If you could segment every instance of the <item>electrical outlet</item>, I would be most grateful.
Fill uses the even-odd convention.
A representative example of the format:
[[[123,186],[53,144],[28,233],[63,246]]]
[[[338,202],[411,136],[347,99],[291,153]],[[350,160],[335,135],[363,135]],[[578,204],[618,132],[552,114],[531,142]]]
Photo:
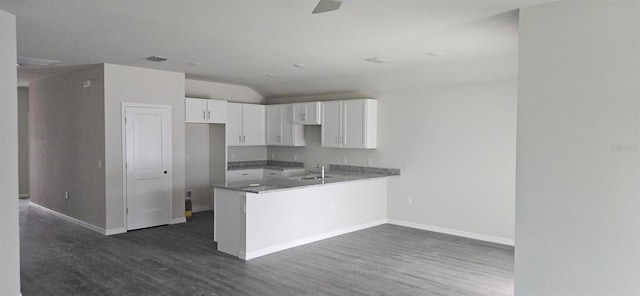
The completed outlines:
[[[192,190],[186,190],[186,196],[187,198],[191,198],[192,196]]]
[[[70,199],[69,198],[69,192],[67,191],[65,191],[64,198],[66,200]]]
[[[190,161],[190,156],[191,155],[187,154],[185,156],[185,161]]]
[[[413,200],[412,197],[407,197],[407,201],[406,199],[407,205],[411,205],[413,204]]]

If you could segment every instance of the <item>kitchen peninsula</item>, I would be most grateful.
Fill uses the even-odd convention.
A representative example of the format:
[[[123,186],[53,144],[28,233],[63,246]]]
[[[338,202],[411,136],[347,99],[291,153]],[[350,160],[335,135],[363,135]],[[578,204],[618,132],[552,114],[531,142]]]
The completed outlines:
[[[214,187],[215,203],[214,237],[219,251],[247,260],[308,243],[386,223],[387,177],[400,174],[398,169],[367,168],[350,166],[330,165],[324,179],[318,174],[286,178],[267,179],[236,182]]]

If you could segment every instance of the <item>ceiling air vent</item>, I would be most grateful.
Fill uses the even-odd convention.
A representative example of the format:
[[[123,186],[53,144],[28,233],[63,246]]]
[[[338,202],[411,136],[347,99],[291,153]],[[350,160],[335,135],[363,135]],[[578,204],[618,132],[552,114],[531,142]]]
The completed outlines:
[[[372,57],[374,58],[370,58],[364,59],[367,61],[372,63],[379,64],[389,63],[390,61],[389,59],[378,57]]]
[[[163,62],[168,60],[168,58],[159,56],[151,56],[144,59],[154,62]]]

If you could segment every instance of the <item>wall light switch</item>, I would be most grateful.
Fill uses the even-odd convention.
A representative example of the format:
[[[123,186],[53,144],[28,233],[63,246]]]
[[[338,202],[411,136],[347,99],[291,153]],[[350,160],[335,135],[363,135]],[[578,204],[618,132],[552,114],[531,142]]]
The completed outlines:
[[[230,157],[232,158],[230,159],[235,159],[236,158],[236,154],[235,153],[231,153]]]
[[[293,159],[296,160],[298,159],[298,155],[296,154],[294,154]]]
[[[273,153],[271,153],[271,159],[275,159],[275,154]]]
[[[64,198],[66,200],[70,199],[69,198],[69,192],[67,191],[65,191]]]
[[[342,164],[347,164],[347,158],[348,157],[344,156],[342,158]]]
[[[369,166],[373,165],[373,160],[370,156],[367,160],[367,162]]]
[[[98,168],[101,169],[102,169],[102,160],[98,160]]]

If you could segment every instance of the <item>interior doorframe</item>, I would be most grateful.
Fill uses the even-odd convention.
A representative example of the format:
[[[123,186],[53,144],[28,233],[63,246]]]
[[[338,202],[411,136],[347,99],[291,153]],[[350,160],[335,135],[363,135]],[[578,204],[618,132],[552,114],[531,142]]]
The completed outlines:
[[[171,140],[170,151],[171,160],[169,163],[169,174],[171,182],[171,190],[170,194],[171,200],[169,204],[169,214],[168,221],[170,225],[173,218],[173,151],[172,130],[173,126],[172,109],[171,105],[148,104],[136,103],[127,103],[123,102],[121,105],[121,124],[122,164],[121,162],[123,183],[122,192],[122,203],[123,225],[125,232],[128,232],[127,196],[127,171],[126,164],[127,160],[126,147],[126,123],[125,119],[126,115],[126,108],[129,107],[148,108],[165,109],[169,110],[169,117],[171,121],[169,132],[169,136]]]

